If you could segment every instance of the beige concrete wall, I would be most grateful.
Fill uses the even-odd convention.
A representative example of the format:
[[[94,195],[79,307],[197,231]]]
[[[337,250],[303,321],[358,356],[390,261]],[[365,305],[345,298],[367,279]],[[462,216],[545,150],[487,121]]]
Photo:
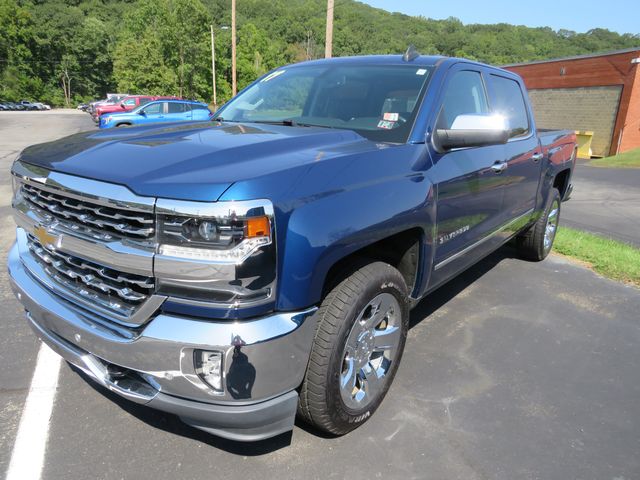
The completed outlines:
[[[539,89],[529,90],[529,94],[536,121],[537,128],[583,130],[594,131],[592,146],[593,156],[608,156],[622,89],[622,85],[597,87]]]

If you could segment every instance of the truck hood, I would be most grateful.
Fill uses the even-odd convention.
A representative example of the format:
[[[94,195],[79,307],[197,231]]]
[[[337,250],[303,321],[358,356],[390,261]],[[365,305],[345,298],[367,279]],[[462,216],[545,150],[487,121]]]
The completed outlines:
[[[185,123],[113,129],[76,134],[56,141],[32,146],[22,152],[20,159],[25,162],[63,173],[124,185],[138,195],[200,201],[215,201],[235,182],[254,178],[340,156],[377,148],[375,144],[352,131],[310,127],[290,127],[277,125],[204,122]]]

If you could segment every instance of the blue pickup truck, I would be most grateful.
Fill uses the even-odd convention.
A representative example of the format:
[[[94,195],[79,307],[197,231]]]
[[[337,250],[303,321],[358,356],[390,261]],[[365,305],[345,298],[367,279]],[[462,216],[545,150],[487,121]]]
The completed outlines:
[[[258,79],[216,113],[212,121],[87,132],[25,149],[12,166],[17,240],[8,261],[12,287],[25,308],[28,323],[46,344],[105,388],[129,400],[175,414],[192,426],[227,438],[251,442],[292,430],[296,414],[317,428],[339,436],[370,419],[390,387],[404,350],[410,310],[422,298],[512,238],[523,257],[538,262],[550,253],[563,201],[569,197],[577,146],[573,132],[537,131],[522,79],[511,72],[466,60],[408,54],[312,61],[279,68]]]

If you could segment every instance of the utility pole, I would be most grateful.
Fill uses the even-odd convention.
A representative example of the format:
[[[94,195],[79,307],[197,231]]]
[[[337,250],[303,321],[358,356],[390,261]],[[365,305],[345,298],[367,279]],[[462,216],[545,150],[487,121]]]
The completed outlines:
[[[211,24],[211,48],[212,70],[212,98],[214,111],[217,110],[217,104],[216,83],[215,60],[215,45],[214,28]]]
[[[327,0],[327,14],[326,25],[325,48],[325,58],[332,58],[332,47],[333,27],[334,5],[334,0]]]
[[[232,31],[232,96],[235,96],[237,92],[236,62],[236,0],[232,0],[232,23],[231,27]]]

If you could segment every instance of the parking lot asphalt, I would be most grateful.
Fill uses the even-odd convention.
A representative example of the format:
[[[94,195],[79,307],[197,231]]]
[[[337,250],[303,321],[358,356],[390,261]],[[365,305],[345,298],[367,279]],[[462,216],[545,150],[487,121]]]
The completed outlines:
[[[640,247],[640,169],[630,169],[591,167],[583,160],[578,160],[572,181],[575,187],[571,200],[563,205],[562,219],[565,225],[603,235]]]
[[[292,434],[253,444],[242,444],[219,439],[186,426],[172,416],[149,410],[104,393],[67,365],[62,367],[52,417],[42,479],[192,479],[214,478],[237,479],[415,478],[452,479],[633,479],[640,478],[640,290],[607,280],[580,266],[553,255],[540,264],[518,260],[507,245],[425,299],[414,309],[404,358],[391,391],[376,414],[359,429],[341,438],[327,438],[298,423]],[[0,473],[6,471],[39,346],[10,291],[5,268],[0,269],[1,318],[0,355]],[[14,234],[10,212],[10,163],[23,146],[94,127],[87,115],[36,112],[18,117],[12,112],[0,116],[0,259],[4,262]]]

